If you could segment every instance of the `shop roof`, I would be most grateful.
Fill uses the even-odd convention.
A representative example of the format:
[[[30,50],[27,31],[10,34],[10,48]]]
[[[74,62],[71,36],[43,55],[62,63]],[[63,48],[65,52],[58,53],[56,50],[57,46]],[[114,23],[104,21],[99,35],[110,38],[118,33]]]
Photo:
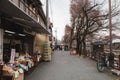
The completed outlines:
[[[112,43],[120,43],[120,39],[113,39]]]

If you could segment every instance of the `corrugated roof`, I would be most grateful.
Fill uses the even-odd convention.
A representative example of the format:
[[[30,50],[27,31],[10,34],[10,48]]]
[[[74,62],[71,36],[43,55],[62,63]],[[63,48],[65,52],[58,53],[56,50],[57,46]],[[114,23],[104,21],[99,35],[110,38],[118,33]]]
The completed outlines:
[[[120,43],[120,39],[115,39],[111,42],[114,43]]]

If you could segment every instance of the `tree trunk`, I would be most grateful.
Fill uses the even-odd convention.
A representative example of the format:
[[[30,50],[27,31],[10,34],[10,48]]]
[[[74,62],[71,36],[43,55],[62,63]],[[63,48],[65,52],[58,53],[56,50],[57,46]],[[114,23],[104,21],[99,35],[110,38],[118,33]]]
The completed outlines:
[[[82,44],[80,40],[79,50],[79,54],[81,57],[82,51]]]
[[[73,36],[74,35],[74,28],[75,28],[74,22],[72,24],[71,34],[70,34],[70,48],[72,48]],[[73,20],[74,21],[74,20]]]
[[[83,51],[85,56],[87,56],[86,48],[86,44],[84,39],[83,44]]]
[[[73,40],[72,38],[73,34],[73,29],[71,29],[70,40],[70,48],[72,48],[72,44]]]
[[[79,43],[80,45],[79,40],[77,37],[77,41],[76,50],[77,54],[79,54]]]

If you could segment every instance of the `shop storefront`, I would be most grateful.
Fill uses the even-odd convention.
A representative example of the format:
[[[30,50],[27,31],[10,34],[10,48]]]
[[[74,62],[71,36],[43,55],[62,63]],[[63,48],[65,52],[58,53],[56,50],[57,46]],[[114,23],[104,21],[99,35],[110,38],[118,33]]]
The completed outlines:
[[[23,80],[24,78],[24,71],[28,71],[30,68],[34,66],[34,63],[32,59],[33,51],[34,34],[31,34],[33,33],[27,31],[26,28],[11,21],[3,19],[0,27],[0,55],[1,63],[2,64],[5,66],[2,68],[3,72],[4,72],[2,77],[0,77],[0,79],[6,80],[10,79],[8,80]],[[1,67],[2,65],[0,65],[0,66]],[[1,76],[1,72],[0,74]],[[9,77],[10,76],[12,77]]]
[[[25,52],[29,53],[31,56],[33,53],[33,48],[34,34],[31,33],[27,31],[25,33],[26,28],[27,30],[28,28],[22,26],[14,22],[13,22],[10,20],[6,18],[4,18],[1,20],[1,24],[2,28],[1,26],[2,32],[4,34],[1,34],[3,38],[0,38],[4,40],[3,41],[1,40],[2,41],[1,44],[3,44],[3,60],[8,60],[9,62],[11,54],[11,50],[14,49],[15,51],[15,57],[17,57],[21,54],[19,53]],[[9,59],[4,59],[7,58]]]
[[[20,53],[25,53],[26,52],[30,55],[32,55],[33,51],[33,42],[34,36],[32,35],[24,34],[26,33],[22,34],[18,33],[16,35],[16,32],[8,31],[9,30],[4,30],[3,47],[4,45],[3,50],[3,54],[4,52],[3,57],[3,61],[5,61],[5,63],[7,59],[7,63],[9,60],[10,62],[11,53],[14,48],[15,52],[15,56],[16,58],[20,56],[22,54]]]
[[[4,75],[3,73],[2,79],[0,77],[0,80],[4,80],[3,77],[6,80],[23,80],[24,76],[24,71],[29,71],[36,63],[40,63],[39,62],[38,58],[40,58],[40,55],[40,54],[37,53],[42,53],[43,48],[42,48],[44,40],[39,41],[40,39],[37,40],[36,38],[36,34],[41,34],[39,33],[45,34],[49,34],[49,33],[46,28],[46,18],[43,11],[42,6],[42,4],[40,0],[4,0],[0,0],[0,38],[0,59],[4,62],[0,64],[1,68],[0,66],[0,76],[1,74],[2,76],[1,71],[10,73],[8,75]],[[12,75],[11,79],[9,79],[10,74]],[[6,78],[3,76],[7,76]],[[7,5],[8,7],[5,6]],[[14,11],[16,12],[13,12]],[[16,79],[13,79],[14,78]]]

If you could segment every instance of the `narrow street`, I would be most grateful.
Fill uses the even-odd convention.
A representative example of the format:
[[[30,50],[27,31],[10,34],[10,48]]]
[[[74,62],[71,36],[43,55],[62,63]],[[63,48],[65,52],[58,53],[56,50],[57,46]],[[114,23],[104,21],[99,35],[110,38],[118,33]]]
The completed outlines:
[[[56,51],[53,55],[53,57],[51,58],[53,58],[51,62],[44,62],[40,63],[36,69],[29,75],[25,77],[25,80],[115,80],[116,76],[115,76],[108,72],[102,73],[101,73],[97,71],[95,61],[93,61],[87,58],[83,58],[81,57],[79,58],[78,56],[70,55],[69,52],[61,51]]]

